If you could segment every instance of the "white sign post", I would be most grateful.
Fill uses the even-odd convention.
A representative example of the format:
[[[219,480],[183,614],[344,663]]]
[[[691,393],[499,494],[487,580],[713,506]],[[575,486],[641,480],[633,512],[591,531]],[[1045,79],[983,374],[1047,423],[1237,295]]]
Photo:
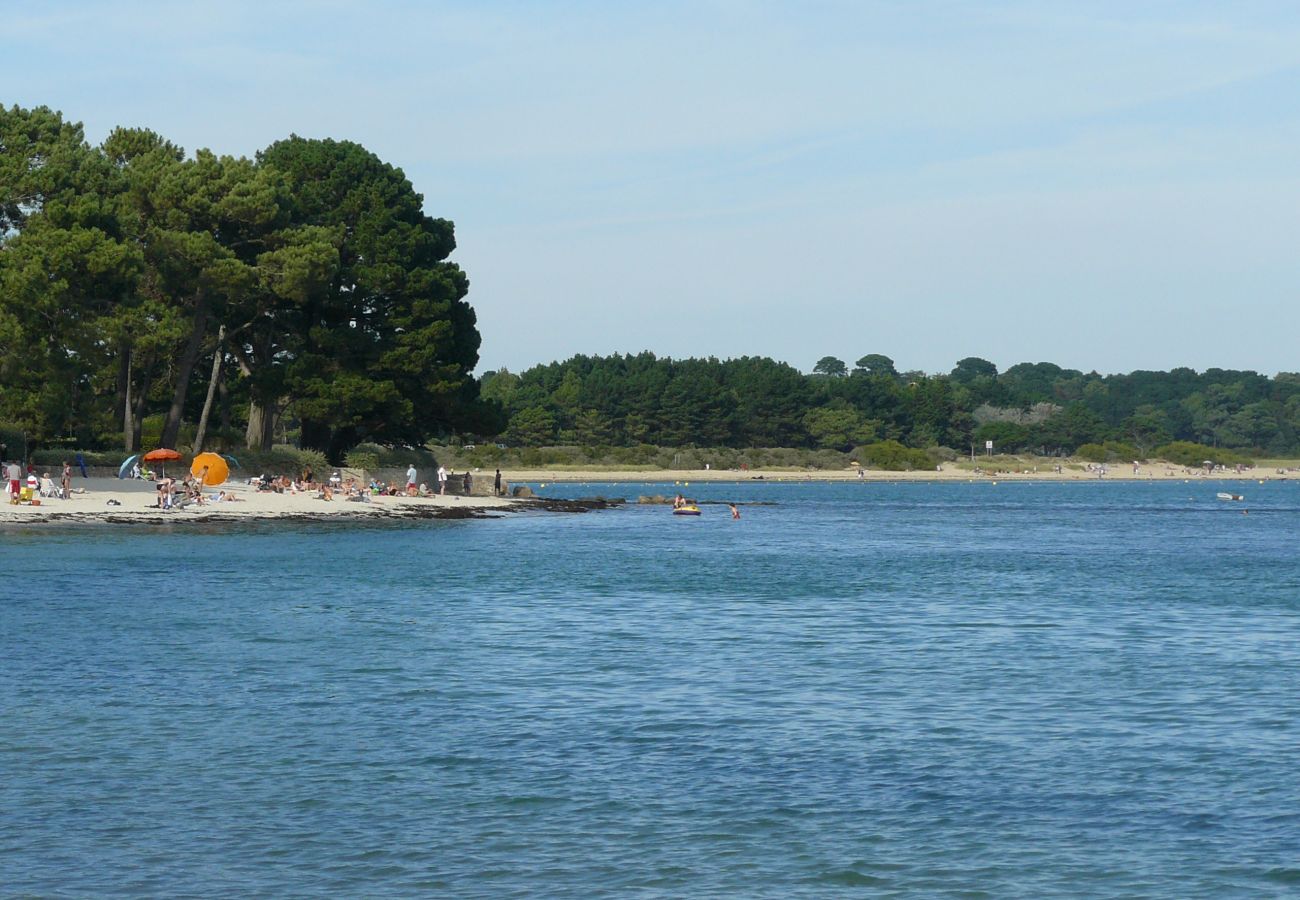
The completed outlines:
[[[993,440],[986,440],[985,444],[986,450],[986,455],[991,455],[994,444]]]

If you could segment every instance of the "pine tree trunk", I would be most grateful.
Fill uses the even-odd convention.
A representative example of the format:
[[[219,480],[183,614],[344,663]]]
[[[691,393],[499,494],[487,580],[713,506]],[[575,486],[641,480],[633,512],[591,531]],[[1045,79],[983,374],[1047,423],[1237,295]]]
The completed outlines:
[[[229,390],[225,379],[220,379],[218,385],[218,394],[220,402],[220,427],[223,434],[229,433],[231,426],[231,407]]]
[[[129,442],[132,449],[137,451],[142,449],[142,429],[144,414],[144,408],[150,385],[151,380],[146,372],[134,401]]]
[[[139,447],[139,433],[135,423],[133,404],[131,392],[132,358],[132,351],[128,348],[125,353],[124,401],[123,408],[123,439],[125,452],[130,453],[138,452]]]
[[[223,347],[225,332],[225,328],[223,324],[219,329],[211,376],[209,385],[197,430],[193,449],[194,455],[202,452],[210,413],[213,403],[217,385],[220,378],[222,360],[224,352]]]
[[[275,421],[274,400],[264,404],[256,400],[250,400],[249,417],[246,433],[246,444],[248,448],[263,451],[268,450],[272,447]]]
[[[196,296],[192,330],[177,366],[177,381],[171,404],[164,422],[161,441],[163,446],[174,449],[177,441],[191,374],[198,359],[208,320],[208,305],[206,295],[201,288]]]
[[[246,446],[250,449],[262,449],[261,440],[264,429],[263,424],[265,416],[264,407],[256,399],[250,400],[248,420],[245,437]]]

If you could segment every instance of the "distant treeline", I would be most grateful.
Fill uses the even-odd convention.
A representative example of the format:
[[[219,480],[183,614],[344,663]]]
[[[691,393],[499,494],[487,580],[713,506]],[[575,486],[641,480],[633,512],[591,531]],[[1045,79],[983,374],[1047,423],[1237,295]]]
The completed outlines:
[[[501,402],[510,421],[503,440],[521,446],[564,444],[623,447],[645,444],[676,446],[825,448],[843,451],[887,440],[920,449],[947,447],[964,453],[993,441],[996,451],[1097,455],[1109,446],[1112,456],[1145,455],[1178,441],[1278,456],[1300,452],[1300,373],[1283,373],[1271,378],[1252,371],[1177,369],[1102,376],[1045,363],[1021,363],[1001,372],[988,360],[966,357],[945,375],[897,371],[891,358],[878,354],[865,355],[853,365],[825,356],[809,375],[769,358],[673,360],[647,352],[635,355],[579,356],[513,374],[503,370],[483,376],[482,398]]]

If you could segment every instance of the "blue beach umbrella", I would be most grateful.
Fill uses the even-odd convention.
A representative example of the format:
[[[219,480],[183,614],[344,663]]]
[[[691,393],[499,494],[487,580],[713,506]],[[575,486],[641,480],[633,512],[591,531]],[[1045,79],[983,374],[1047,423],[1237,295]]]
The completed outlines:
[[[121,465],[119,469],[118,478],[121,479],[125,478],[128,471],[134,462],[139,458],[140,454],[137,453],[127,458]]]

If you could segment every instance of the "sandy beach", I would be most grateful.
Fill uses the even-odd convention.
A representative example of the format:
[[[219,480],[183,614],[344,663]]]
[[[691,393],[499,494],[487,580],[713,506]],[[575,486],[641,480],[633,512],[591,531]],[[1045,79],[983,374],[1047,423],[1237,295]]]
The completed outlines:
[[[502,471],[512,484],[527,483],[531,484],[593,482],[661,483],[765,481],[938,481],[1013,480],[1070,481],[1104,480],[1111,481],[1275,480],[1300,478],[1300,468],[1255,466],[1239,472],[1232,468],[1210,471],[1160,463],[1108,465],[1103,472],[1099,465],[1089,469],[1085,463],[1064,463],[1058,473],[1053,466],[1040,465],[1017,469],[975,466],[964,463],[945,463],[940,469],[899,472],[864,470],[860,476],[856,467],[839,470],[808,469],[717,470],[607,469],[557,467]]]
[[[208,495],[223,491],[235,497],[234,501],[212,502],[199,506],[191,504],[182,509],[161,510],[156,507],[156,489],[153,481],[74,477],[70,499],[42,498],[40,506],[0,504],[0,523],[33,523],[41,521],[143,523],[277,519],[465,518],[530,508],[530,501],[488,496],[438,496],[423,498],[378,496],[365,503],[336,499],[329,501],[318,499],[313,491],[295,494],[259,491],[246,484],[228,483],[204,492]]]

